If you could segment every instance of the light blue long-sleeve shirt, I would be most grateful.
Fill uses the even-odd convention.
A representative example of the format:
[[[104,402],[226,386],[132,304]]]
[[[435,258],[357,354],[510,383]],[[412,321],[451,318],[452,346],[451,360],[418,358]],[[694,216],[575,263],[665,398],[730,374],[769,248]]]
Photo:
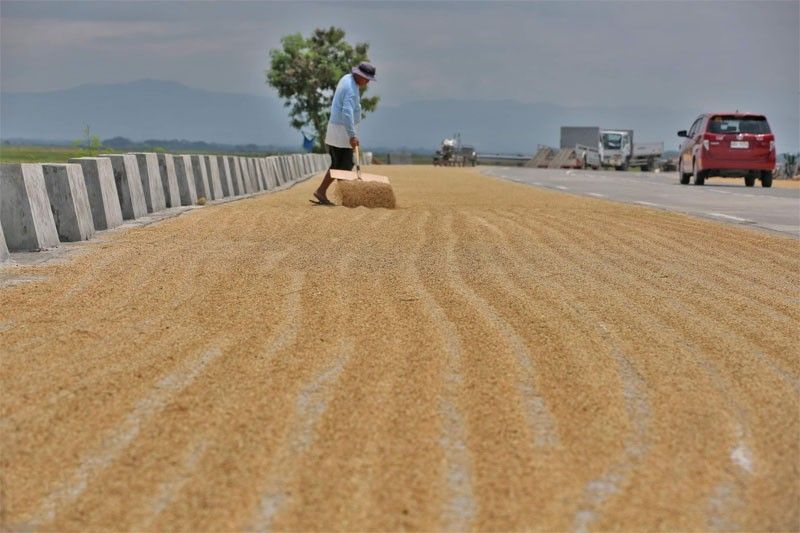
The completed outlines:
[[[359,123],[361,119],[361,114],[360,93],[359,88],[352,74],[347,74],[342,77],[338,83],[333,97],[329,121],[334,124],[344,125],[350,138],[356,137],[356,132],[355,125]]]

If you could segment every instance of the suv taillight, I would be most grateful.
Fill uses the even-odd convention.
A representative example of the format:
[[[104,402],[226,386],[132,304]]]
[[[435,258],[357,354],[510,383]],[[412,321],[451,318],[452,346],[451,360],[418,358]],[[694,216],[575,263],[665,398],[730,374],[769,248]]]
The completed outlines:
[[[710,140],[715,140],[715,137],[712,135],[707,134],[709,133],[705,133],[701,136],[703,148],[707,151],[710,150]],[[719,143],[714,143],[717,144]]]

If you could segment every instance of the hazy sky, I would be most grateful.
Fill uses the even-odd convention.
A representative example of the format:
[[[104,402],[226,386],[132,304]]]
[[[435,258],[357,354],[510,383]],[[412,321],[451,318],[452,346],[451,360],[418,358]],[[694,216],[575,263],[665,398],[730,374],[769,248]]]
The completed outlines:
[[[573,105],[652,105],[678,109],[745,109],[797,116],[800,87],[800,1],[653,2],[649,1],[605,2],[321,2],[117,2],[0,1],[0,84],[3,91],[45,91],[96,82],[119,82],[145,78],[173,80],[204,89],[266,94],[263,71],[268,65],[268,50],[279,46],[281,36],[298,31],[308,35],[313,28],[334,25],[344,28],[350,41],[367,41],[379,78],[373,94],[380,94],[384,105],[438,98],[512,100]]]

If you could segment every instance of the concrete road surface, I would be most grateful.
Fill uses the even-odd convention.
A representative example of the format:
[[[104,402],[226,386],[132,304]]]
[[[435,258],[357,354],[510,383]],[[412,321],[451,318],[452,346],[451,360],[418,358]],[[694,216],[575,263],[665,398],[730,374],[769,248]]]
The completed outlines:
[[[470,169],[382,166],[372,171],[391,176],[399,204],[395,210],[314,206],[308,201],[320,177],[282,192],[194,209],[179,216],[88,242],[84,251],[56,264],[2,266],[31,280],[0,289],[0,531],[656,531],[794,531],[800,522],[800,359],[798,355],[800,239],[724,225],[671,212],[565,194],[490,178]]]
[[[782,188],[778,184],[771,188],[763,189],[758,181],[754,188],[746,188],[742,179],[714,179],[702,187],[680,184],[676,173],[654,173],[551,169],[535,169],[511,167],[487,167],[481,169],[485,174],[531,185],[549,188],[566,192],[680,212],[731,223],[747,225],[757,228],[800,237],[800,187]]]

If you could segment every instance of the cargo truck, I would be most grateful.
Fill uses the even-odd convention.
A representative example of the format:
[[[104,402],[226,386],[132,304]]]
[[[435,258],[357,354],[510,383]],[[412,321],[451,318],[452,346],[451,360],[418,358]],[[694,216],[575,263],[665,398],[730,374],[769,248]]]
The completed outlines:
[[[618,170],[627,170],[628,167],[637,166],[645,170],[653,170],[663,151],[663,143],[646,143],[634,146],[633,139],[633,130],[623,129],[608,129],[597,127],[561,127],[561,136],[560,145],[562,149],[573,148],[579,145],[597,147],[602,167],[612,167]]]
[[[638,167],[643,171],[651,171],[655,170],[658,162],[663,154],[664,148],[663,142],[655,142],[651,143],[638,143],[633,145],[633,153],[628,166],[633,167]]]

